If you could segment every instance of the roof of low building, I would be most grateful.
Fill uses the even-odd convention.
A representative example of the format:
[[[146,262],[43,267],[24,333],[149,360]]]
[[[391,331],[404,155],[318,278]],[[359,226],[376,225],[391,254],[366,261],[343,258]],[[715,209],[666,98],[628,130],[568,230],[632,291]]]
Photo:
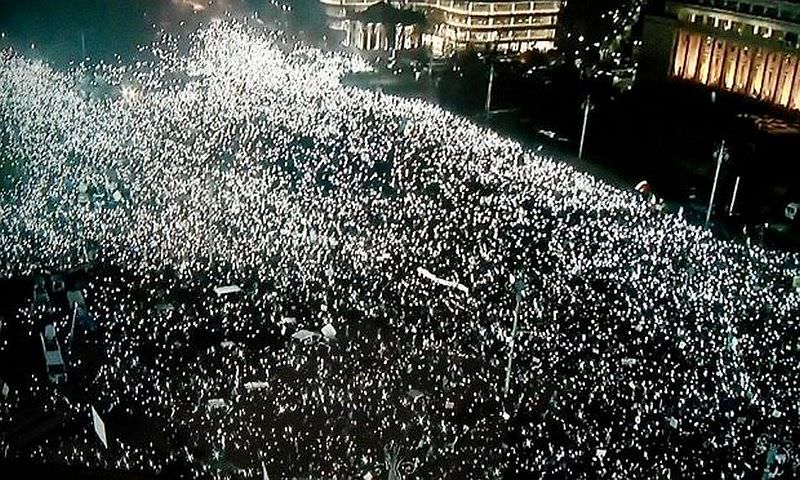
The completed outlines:
[[[425,23],[425,17],[423,13],[407,9],[399,9],[384,1],[381,1],[370,6],[365,10],[351,14],[348,18],[365,23],[374,23],[412,25]]]

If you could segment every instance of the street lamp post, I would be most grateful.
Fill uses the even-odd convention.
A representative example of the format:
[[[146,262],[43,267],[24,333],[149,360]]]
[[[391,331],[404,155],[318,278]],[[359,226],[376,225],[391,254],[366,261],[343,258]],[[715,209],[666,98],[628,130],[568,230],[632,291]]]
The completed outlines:
[[[511,373],[513,358],[515,351],[515,343],[517,334],[519,315],[520,306],[522,294],[526,287],[525,281],[520,278],[513,283],[513,288],[515,292],[515,307],[513,315],[513,321],[506,373],[504,387],[504,397],[507,397],[510,387]]]
[[[495,68],[494,63],[492,59],[490,59],[490,72],[485,104],[485,110],[487,117],[491,112],[491,106],[492,94],[495,72]]]
[[[584,111],[583,122],[580,141],[578,156],[579,159],[582,159],[583,155],[585,138],[586,138],[587,128],[589,113],[591,106],[591,102],[590,97],[588,94],[584,104]]]
[[[511,336],[510,347],[508,358],[505,381],[504,388],[504,395],[507,397],[510,386],[510,382],[512,365],[515,348],[515,343],[518,325],[520,298],[520,293],[516,293],[516,303],[513,316],[513,324]]]
[[[735,183],[734,190],[733,189],[732,197],[729,208],[729,213],[728,211],[729,216],[732,216],[739,189],[740,181],[741,177],[737,176]]]
[[[717,162],[716,169],[707,211],[705,222],[706,226],[709,223],[710,219],[717,188],[721,167],[725,154],[725,142],[726,141],[722,140],[718,153],[717,158]]]

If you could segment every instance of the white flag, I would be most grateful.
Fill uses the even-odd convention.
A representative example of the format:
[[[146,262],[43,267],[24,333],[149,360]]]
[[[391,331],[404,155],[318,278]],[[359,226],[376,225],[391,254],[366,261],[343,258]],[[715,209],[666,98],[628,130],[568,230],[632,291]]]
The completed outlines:
[[[331,339],[335,339],[337,333],[334,327],[333,327],[331,323],[327,324],[322,328],[321,333],[327,338]]]
[[[95,408],[92,405],[92,413],[94,428],[99,438],[105,447],[108,448],[108,444],[106,434],[105,426],[103,421],[100,417]]]

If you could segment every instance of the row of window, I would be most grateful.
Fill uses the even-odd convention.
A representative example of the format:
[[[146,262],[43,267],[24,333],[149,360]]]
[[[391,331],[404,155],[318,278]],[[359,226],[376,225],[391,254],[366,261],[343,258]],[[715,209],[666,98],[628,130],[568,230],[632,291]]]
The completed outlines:
[[[793,22],[800,22],[800,5],[793,3],[781,1],[761,2],[730,0],[690,0],[685,3],[690,3],[712,7],[756,16]]]
[[[478,15],[514,15],[544,12],[559,12],[563,0],[553,0],[518,2],[480,2],[445,0],[407,0],[402,2],[391,2],[402,8],[412,7],[429,8],[435,8],[450,12],[467,15],[471,14]],[[379,0],[320,0],[325,6],[351,10],[365,9]]]
[[[447,23],[455,25],[480,27],[483,26],[508,26],[547,25],[555,25],[557,18],[555,15],[529,16],[523,17],[501,17],[497,18],[467,17],[459,15],[448,14],[445,17]]]
[[[554,0],[515,2],[502,1],[492,2],[478,2],[446,0],[408,0],[407,4],[418,6],[436,7],[464,12],[473,12],[477,13],[484,12],[506,13],[521,12],[552,11],[561,9],[561,0]]]
[[[450,39],[462,41],[485,42],[495,42],[501,40],[510,40],[514,39],[523,40],[552,40],[555,35],[555,30],[543,30],[500,31],[480,32],[474,32],[466,30],[449,30],[445,31],[445,36]]]
[[[763,25],[755,25],[744,22],[728,19],[721,18],[713,15],[701,15],[692,13],[687,20],[694,23],[721,29],[733,31],[743,35],[752,35],[777,41],[784,43],[789,46],[794,47],[798,46],[798,31],[786,31]],[[800,24],[797,29],[800,30]]]

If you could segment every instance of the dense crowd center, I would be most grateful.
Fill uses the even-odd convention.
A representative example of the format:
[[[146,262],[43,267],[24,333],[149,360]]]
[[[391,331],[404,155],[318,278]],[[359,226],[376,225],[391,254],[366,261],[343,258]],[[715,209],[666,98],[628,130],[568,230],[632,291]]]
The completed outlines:
[[[0,51],[0,155],[15,173],[4,180],[0,217],[0,277],[9,278],[73,270],[97,251],[82,292],[97,333],[74,338],[66,312],[54,321],[81,395],[40,378],[0,399],[0,425],[9,424],[32,404],[86,419],[77,431],[21,448],[0,434],[0,452],[4,458],[156,473],[180,466],[194,478],[293,478],[741,478],[764,471],[796,476],[800,378],[800,295],[789,287],[800,266],[799,256],[715,239],[710,232],[656,208],[634,191],[626,192],[431,104],[346,86],[339,82],[346,73],[368,68],[358,57],[309,47],[279,32],[264,32],[227,19],[198,29],[182,51],[180,39],[165,35],[147,50],[153,59],[58,71],[10,50]],[[9,319],[37,338],[54,309],[26,307]],[[91,406],[106,419],[110,446],[104,448],[91,426]],[[511,346],[515,345],[509,392],[503,388]],[[214,287],[240,285],[241,293],[218,297]],[[6,329],[0,329],[0,349],[12,348]],[[515,310],[520,324],[514,343],[510,339]],[[302,329],[316,334],[304,341],[291,337]],[[318,334],[328,324],[336,335]]]

